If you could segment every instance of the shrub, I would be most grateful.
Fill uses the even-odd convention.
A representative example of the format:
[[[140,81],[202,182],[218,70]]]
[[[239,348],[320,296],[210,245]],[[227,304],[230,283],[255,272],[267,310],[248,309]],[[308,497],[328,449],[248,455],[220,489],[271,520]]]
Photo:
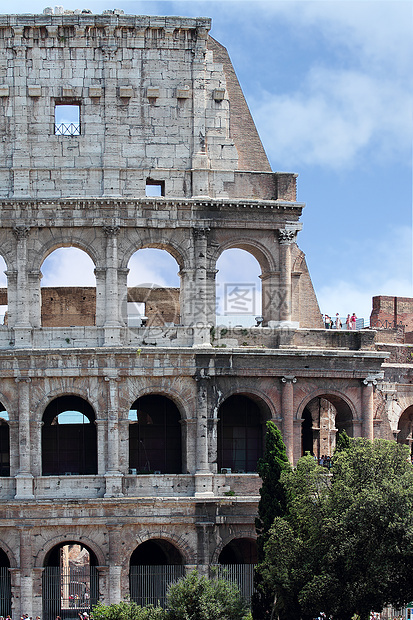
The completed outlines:
[[[151,605],[145,607],[141,607],[135,603],[122,601],[122,602],[108,606],[104,605],[99,602],[93,609],[93,616],[94,620],[165,620],[165,610],[160,607],[155,607]]]
[[[197,571],[193,571],[187,576],[183,578],[176,583],[171,585],[168,591],[168,611],[165,620],[244,620],[248,612],[246,605],[241,596],[238,587],[224,579],[215,578],[211,579],[198,575]]]

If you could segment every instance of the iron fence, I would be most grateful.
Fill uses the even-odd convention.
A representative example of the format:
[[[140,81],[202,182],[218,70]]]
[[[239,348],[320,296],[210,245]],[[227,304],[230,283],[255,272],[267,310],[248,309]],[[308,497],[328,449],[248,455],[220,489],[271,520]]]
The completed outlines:
[[[185,573],[185,568],[181,565],[154,565],[150,566],[130,566],[130,596],[131,600],[142,606],[150,604],[157,606],[158,604],[165,608],[166,607],[167,591],[169,585],[179,580]]]
[[[43,620],[54,620],[58,616],[64,620],[78,620],[79,613],[87,612],[89,614],[92,606],[96,604],[98,599],[98,572],[96,567],[71,567],[63,569],[58,567],[46,567],[43,572],[42,578]]]
[[[9,568],[5,567],[0,567],[0,615],[4,617],[11,616],[11,580]]]
[[[210,577],[217,576],[218,578],[226,580],[237,585],[243,598],[250,605],[252,596],[254,589],[254,564],[222,564],[218,565],[210,566]]]

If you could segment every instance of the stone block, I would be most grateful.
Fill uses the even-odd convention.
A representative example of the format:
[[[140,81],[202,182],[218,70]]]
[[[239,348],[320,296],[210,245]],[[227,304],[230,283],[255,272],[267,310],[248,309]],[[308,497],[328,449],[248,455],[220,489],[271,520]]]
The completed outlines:
[[[1,85],[0,88],[0,97],[8,97],[9,95],[9,86],[5,85]]]
[[[28,86],[28,96],[31,97],[36,98],[41,97],[42,92],[41,90],[41,86],[35,85],[31,85],[33,86]]]
[[[132,87],[128,86],[122,86],[120,87],[119,88],[119,97],[125,99],[132,98],[134,95],[134,91]]]
[[[103,92],[103,91],[102,87],[98,86],[91,86],[93,87],[89,87],[88,92],[90,98],[99,98],[102,96]]]
[[[187,99],[191,97],[191,90],[190,88],[187,84],[186,86],[182,86],[177,88],[176,91],[176,98],[179,99]]]

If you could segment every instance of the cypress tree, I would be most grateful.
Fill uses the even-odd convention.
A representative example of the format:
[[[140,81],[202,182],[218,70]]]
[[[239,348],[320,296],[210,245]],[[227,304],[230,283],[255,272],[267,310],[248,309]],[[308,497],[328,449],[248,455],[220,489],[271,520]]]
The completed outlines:
[[[262,485],[260,491],[260,500],[258,508],[258,516],[255,522],[257,537],[257,550],[258,562],[255,572],[255,591],[252,601],[252,610],[253,618],[257,620],[263,620],[270,617],[275,595],[266,588],[261,572],[263,568],[264,556],[264,546],[269,537],[269,531],[275,518],[284,516],[286,509],[286,497],[284,488],[280,481],[281,474],[289,465],[281,433],[272,421],[268,421],[266,427],[266,435],[264,456],[258,462],[257,470],[262,480]]]

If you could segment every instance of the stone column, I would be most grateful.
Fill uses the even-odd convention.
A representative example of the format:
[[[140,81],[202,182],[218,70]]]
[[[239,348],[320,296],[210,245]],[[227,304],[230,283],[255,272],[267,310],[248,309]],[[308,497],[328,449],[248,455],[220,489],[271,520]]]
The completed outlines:
[[[41,327],[41,310],[42,304],[41,287],[41,283],[42,273],[39,271],[29,271],[28,275],[29,293],[30,300],[29,315],[29,322],[31,326],[37,328]]]
[[[192,196],[201,197],[209,196],[209,173],[210,163],[207,152],[206,145],[206,98],[208,90],[206,86],[206,71],[205,56],[207,45],[208,30],[205,28],[198,27],[197,32],[196,43],[192,58],[193,109],[192,120],[193,124],[192,167]]]
[[[13,84],[11,95],[12,111],[13,117],[15,124],[14,144],[12,160],[13,180],[13,198],[25,198],[30,197],[30,150],[28,146],[28,119],[27,80],[28,70],[26,58],[26,52],[27,48],[25,40],[23,37],[23,26],[13,26],[14,36],[14,45],[12,49],[15,57],[14,63]]]
[[[9,420],[10,453],[10,476],[12,477],[16,476],[19,472],[19,420]]]
[[[116,497],[123,496],[122,489],[122,475],[119,469],[119,437],[118,414],[119,407],[118,404],[118,392],[117,377],[104,377],[108,387],[107,392],[108,395],[107,400],[108,404],[107,415],[108,419],[107,426],[107,442],[108,450],[107,469],[105,477],[106,479],[106,488],[105,497]]]
[[[368,439],[373,440],[374,436],[373,419],[374,421],[374,406],[373,395],[374,387],[377,383],[376,378],[368,377],[363,381],[362,394],[362,409],[363,431],[363,436]]]
[[[118,267],[117,244],[117,238],[120,228],[119,226],[105,226],[103,230],[106,236],[106,275],[105,298],[105,345],[120,345],[119,302],[118,287]]]
[[[24,526],[19,528],[20,534],[20,616],[27,613],[29,617],[33,616],[32,608],[33,596],[33,581],[32,570],[33,566],[32,547],[31,526]]]
[[[262,284],[262,308],[263,326],[267,326],[270,320],[271,321],[279,322],[279,307],[281,294],[280,285],[280,272],[264,272],[260,277]]]
[[[108,589],[109,598],[108,605],[117,604],[121,601],[121,571],[122,569],[120,557],[121,541],[121,527],[117,525],[108,524],[109,546],[109,567],[108,582],[109,580]]]
[[[17,279],[16,298],[16,307],[14,327],[15,335],[15,347],[26,347],[31,345],[31,329],[29,319],[30,300],[28,296],[27,251],[27,239],[30,228],[24,225],[16,225],[13,230],[14,235],[17,241],[16,250]]]
[[[186,462],[186,467],[185,471],[192,474],[196,472],[197,463],[196,462],[196,456],[197,440],[196,436],[197,430],[197,419],[195,418],[181,420],[184,427],[184,431],[185,443],[186,454],[183,459],[184,463]]]
[[[118,293],[119,297],[120,317],[120,322],[122,326],[128,326],[128,310],[127,304],[128,300],[127,287],[127,279],[129,272],[129,268],[118,268]]]
[[[208,458],[208,384],[209,376],[199,376],[195,378],[197,385],[197,422],[196,453],[195,495],[195,497],[213,497],[212,484],[212,474],[210,470]]]
[[[118,111],[119,105],[127,107],[129,104],[129,98],[120,99],[117,95],[118,87],[118,46],[114,36],[113,26],[108,26],[106,44],[99,46],[103,56],[101,64],[103,79],[105,85],[104,92],[104,99],[103,103],[105,132],[105,146],[102,160],[103,188],[104,196],[117,196],[121,195],[120,185],[119,138],[119,126]]]
[[[190,300],[193,312],[194,340],[193,342],[194,346],[203,346],[210,347],[210,326],[208,322],[207,274],[207,262],[208,240],[209,228],[203,229],[193,229],[194,249],[194,264],[195,268],[194,291],[193,289],[194,298]]]
[[[106,310],[106,306],[105,308],[106,300],[106,269],[100,268],[95,268],[94,272],[96,280],[96,314],[95,323],[97,327],[101,327],[105,324]]]
[[[281,404],[283,424],[282,423],[283,433],[283,440],[286,447],[286,452],[288,460],[292,465],[294,462],[294,390],[293,385],[298,380],[293,376],[285,376],[281,379],[282,385],[282,400]]]
[[[102,419],[96,419],[95,423],[97,430],[98,461],[98,475],[103,476],[106,471],[106,435],[105,431],[107,426],[106,424],[106,420]]]
[[[278,229],[279,251],[279,269],[280,273],[279,280],[279,286],[276,304],[278,311],[279,321],[272,324],[271,326],[285,328],[294,328],[299,327],[299,322],[292,322],[292,275],[291,252],[291,245],[295,242],[297,231],[301,228],[300,224],[293,223],[289,224],[287,223],[284,229]]]
[[[31,471],[31,460],[30,456],[31,450],[30,425],[30,378],[22,377],[15,379],[18,387],[19,419],[19,439],[18,443],[19,447],[19,471],[16,477],[16,494],[15,499],[29,499],[34,497],[33,492],[33,477]]]

